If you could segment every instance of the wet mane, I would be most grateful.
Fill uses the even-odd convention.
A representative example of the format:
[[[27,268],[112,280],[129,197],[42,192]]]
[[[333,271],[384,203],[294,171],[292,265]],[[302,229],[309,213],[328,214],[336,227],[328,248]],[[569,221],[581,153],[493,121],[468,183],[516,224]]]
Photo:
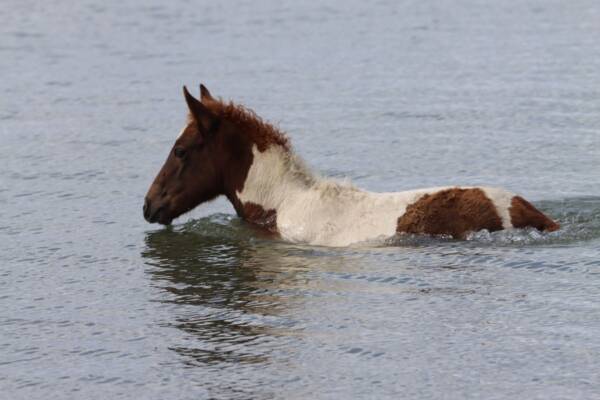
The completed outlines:
[[[204,104],[215,113],[239,126],[250,138],[256,145],[259,151],[263,152],[269,147],[274,144],[280,146],[289,152],[292,148],[286,134],[271,124],[265,121],[252,110],[241,105],[236,104],[231,101],[225,102],[220,99],[214,99]]]

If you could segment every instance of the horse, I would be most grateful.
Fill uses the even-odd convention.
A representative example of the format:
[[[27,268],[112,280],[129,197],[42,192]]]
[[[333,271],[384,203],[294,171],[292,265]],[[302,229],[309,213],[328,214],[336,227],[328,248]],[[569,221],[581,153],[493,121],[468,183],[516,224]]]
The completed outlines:
[[[184,85],[183,91],[188,113],[187,120],[162,167],[148,190],[143,207],[143,215],[148,222],[169,225],[173,219],[218,196],[226,196],[240,218],[268,233],[287,241],[326,246],[343,246],[405,234],[420,234],[465,239],[470,233],[482,230],[491,232],[507,229],[532,227],[540,231],[551,232],[559,229],[559,225],[523,198],[504,189],[492,187],[452,186],[383,193],[367,192],[347,183],[321,177],[312,172],[292,149],[289,139],[283,132],[258,116],[249,108],[214,97],[201,83],[199,99],[193,97]]]

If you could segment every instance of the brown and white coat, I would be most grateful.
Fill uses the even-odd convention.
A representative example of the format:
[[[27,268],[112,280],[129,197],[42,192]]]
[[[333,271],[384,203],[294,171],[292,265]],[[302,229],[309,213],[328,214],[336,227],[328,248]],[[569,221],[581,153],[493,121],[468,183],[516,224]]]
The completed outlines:
[[[202,142],[202,151],[193,157],[203,157],[192,170],[170,156],[148,192],[144,213],[149,222],[169,223],[173,218],[203,202],[222,194],[228,197],[240,217],[289,241],[328,246],[342,246],[392,236],[398,233],[446,235],[463,239],[471,232],[482,230],[495,231],[503,229],[533,227],[543,231],[558,230],[558,225],[522,198],[504,189],[488,187],[444,187],[385,193],[368,192],[347,184],[320,177],[312,173],[292,150],[285,135],[250,111],[240,106],[214,99],[203,86],[201,101],[196,100],[185,91],[191,117],[176,142],[173,153],[179,148],[194,149],[197,143]],[[168,180],[180,180],[174,184]]]
[[[487,187],[441,187],[389,193],[375,193],[362,190],[349,185],[317,177],[308,172],[296,156],[277,146],[273,146],[262,152],[253,147],[253,159],[242,191],[237,193],[237,197],[244,204],[252,204],[263,211],[256,214],[255,223],[264,224],[263,216],[268,221],[267,225],[287,240],[327,246],[346,246],[354,243],[392,236],[400,232],[439,235],[449,235],[456,238],[465,238],[468,233],[485,229],[490,231],[531,226],[541,230],[554,230],[558,228],[556,224],[520,197],[503,189]]]

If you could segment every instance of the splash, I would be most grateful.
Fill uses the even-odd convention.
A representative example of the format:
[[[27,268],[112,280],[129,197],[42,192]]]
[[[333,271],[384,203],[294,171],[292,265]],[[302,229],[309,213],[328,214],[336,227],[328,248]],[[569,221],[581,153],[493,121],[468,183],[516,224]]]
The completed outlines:
[[[600,239],[600,197],[584,197],[552,201],[543,201],[536,204],[542,211],[558,221],[561,226],[560,230],[548,233],[538,231],[534,228],[522,229],[512,229],[494,232],[484,230],[470,234],[465,241],[454,240],[449,236],[433,236],[409,234],[398,234],[391,238],[379,238],[351,246],[354,247],[424,247],[448,244],[464,243],[475,246],[524,246],[547,245],[563,245],[585,241]],[[261,232],[233,215],[219,213],[173,226],[170,230],[176,234],[190,235],[217,240],[221,239],[227,241],[261,241],[267,238]]]
[[[398,247],[423,247],[462,243],[473,246],[510,246],[563,245],[585,241],[600,239],[600,197],[580,197],[554,201],[542,201],[536,205],[545,213],[555,219],[561,226],[560,230],[553,232],[541,232],[533,228],[519,229],[511,229],[493,232],[485,230],[471,233],[464,241],[455,240],[446,235],[435,236],[408,234],[399,234],[394,237],[367,243],[371,245]]]

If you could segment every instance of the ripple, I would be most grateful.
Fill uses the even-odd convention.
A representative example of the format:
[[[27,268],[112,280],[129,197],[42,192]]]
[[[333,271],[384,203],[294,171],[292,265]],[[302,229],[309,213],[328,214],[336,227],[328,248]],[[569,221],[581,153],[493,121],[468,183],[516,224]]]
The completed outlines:
[[[434,236],[410,234],[398,234],[391,238],[380,239],[358,244],[351,248],[388,246],[389,247],[434,247],[442,245],[461,243],[465,246],[503,246],[514,247],[544,245],[567,245],[600,238],[600,197],[584,197],[566,199],[558,201],[545,201],[539,203],[540,209],[557,220],[561,225],[561,229],[554,232],[541,232],[533,228],[519,229],[513,229],[491,232],[484,230],[470,234],[465,241],[456,240],[444,235]],[[162,238],[169,241],[178,238],[193,241],[205,239],[215,240],[223,239],[223,246],[228,241],[239,241],[247,243],[265,240],[273,240],[270,236],[244,222],[237,217],[229,214],[219,213],[204,218],[188,221],[182,224],[160,229],[153,235],[153,239],[158,240]],[[312,251],[319,251],[309,246],[305,246]],[[181,247],[173,243],[173,247]]]
[[[345,2],[325,7],[303,2],[206,2],[192,6],[181,1],[144,6],[135,1],[77,2],[8,2],[3,2],[2,79],[0,116],[1,154],[0,189],[2,246],[0,250],[0,363],[1,397],[20,399],[85,397],[114,399],[413,398],[594,398],[598,393],[600,258],[599,198],[573,197],[600,193],[598,115],[600,54],[597,50],[599,3],[547,2],[541,9],[516,2],[419,2],[399,8],[397,1]],[[274,239],[229,214],[217,214],[158,229],[142,221],[139,203],[186,113],[178,82],[205,79],[215,94],[242,101],[269,120],[282,123],[302,155],[318,169],[356,178],[361,186],[379,190],[450,183],[507,185],[533,199],[551,195],[565,199],[536,203],[563,225],[559,232],[544,234],[531,230],[475,233],[466,240],[406,235],[345,248],[316,247]],[[229,206],[219,201],[196,211],[203,215]]]
[[[496,246],[507,246],[566,245],[600,238],[600,197],[580,197],[554,201],[543,201],[538,204],[541,210],[557,220],[561,226],[560,230],[553,232],[541,232],[533,228],[503,230],[494,232],[483,230],[469,234],[466,241],[469,245]],[[383,245],[394,246],[434,246],[446,243],[460,242],[448,236],[432,236],[408,234],[399,234],[394,237],[383,241]]]

